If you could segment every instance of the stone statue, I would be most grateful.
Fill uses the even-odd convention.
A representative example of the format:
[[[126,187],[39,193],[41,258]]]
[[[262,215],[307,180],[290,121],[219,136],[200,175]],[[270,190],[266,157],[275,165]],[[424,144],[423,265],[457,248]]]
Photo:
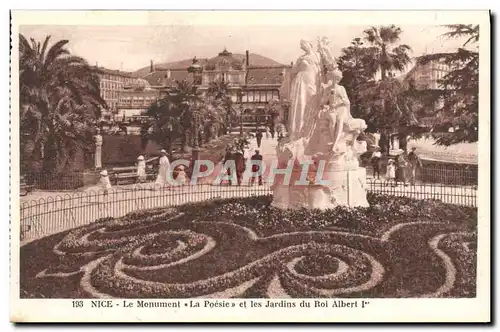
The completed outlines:
[[[336,67],[334,58],[328,48],[329,42],[327,38],[318,39],[318,53],[319,63],[303,67],[302,75],[317,75],[315,80],[308,76],[306,82],[314,82],[318,85],[309,84],[310,89],[301,89],[302,79],[298,74],[292,84],[290,99],[292,103],[292,116],[290,120],[290,135],[278,144],[277,150],[278,160],[278,168],[285,168],[289,159],[295,161],[290,182],[285,184],[284,177],[275,177],[273,205],[282,208],[332,208],[338,205],[357,206],[368,206],[365,189],[366,169],[359,167],[358,156],[366,151],[366,142],[359,141],[358,137],[367,127],[364,120],[353,118],[350,112],[350,102],[344,87],[339,84],[343,74]],[[307,173],[307,181],[303,184],[303,174]],[[311,57],[312,51],[300,58],[307,56]],[[304,171],[304,167],[308,167],[308,172]]]
[[[294,140],[298,139],[304,135],[306,121],[307,117],[306,113],[317,109],[317,94],[320,84],[320,59],[318,54],[314,51],[312,43],[302,39],[300,46],[305,53],[297,60],[292,70],[292,82],[290,96],[291,106],[289,116],[289,123],[288,130],[290,134],[290,140]]]
[[[95,148],[95,169],[99,169],[102,168],[101,155],[103,138],[102,137],[100,134],[100,129],[97,129],[96,135],[94,136]]]

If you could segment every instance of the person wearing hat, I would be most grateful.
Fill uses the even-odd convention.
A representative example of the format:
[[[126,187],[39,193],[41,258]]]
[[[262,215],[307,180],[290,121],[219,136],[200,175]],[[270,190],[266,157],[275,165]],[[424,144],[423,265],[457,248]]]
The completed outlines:
[[[376,149],[373,153],[371,157],[371,162],[373,169],[373,177],[379,179],[380,179],[380,167],[382,155],[379,147],[376,147]]]
[[[138,181],[141,183],[145,182],[147,177],[146,170],[146,163],[144,158],[141,154],[138,158],[137,167],[137,171]]]
[[[422,163],[420,158],[417,154],[416,151],[416,147],[412,147],[411,152],[409,153],[407,158],[410,165],[410,184],[415,185],[417,170],[422,168]]]
[[[158,185],[163,186],[168,184],[168,176],[169,172],[170,164],[169,160],[167,156],[167,152],[163,149],[160,151],[161,155],[161,156],[159,160],[159,167],[157,179],[155,184]]]
[[[107,195],[109,190],[112,188],[108,174],[107,170],[104,170],[100,172],[100,176],[99,187],[103,190],[105,195]]]
[[[389,183],[394,181],[394,185],[397,185],[396,180],[396,167],[395,163],[393,159],[389,159],[387,167],[387,176]]]
[[[251,168],[253,175],[255,172],[259,172],[258,179],[258,182],[259,186],[263,184],[261,171],[260,173],[259,171],[262,163],[263,158],[260,154],[259,150],[255,150],[255,154],[251,157],[252,163],[252,168]],[[250,184],[253,185],[255,181],[255,177],[256,176],[252,175],[250,179]]]
[[[182,186],[186,185],[187,181],[187,176],[185,171],[185,167],[184,165],[180,165],[178,168],[176,179],[176,181],[177,185]]]

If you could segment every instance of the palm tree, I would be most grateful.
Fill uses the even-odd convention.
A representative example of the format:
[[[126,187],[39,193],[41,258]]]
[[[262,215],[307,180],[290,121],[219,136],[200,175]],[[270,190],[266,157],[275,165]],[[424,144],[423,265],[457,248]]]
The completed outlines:
[[[371,84],[370,82],[366,83],[373,86],[366,93],[376,100],[376,105],[370,105],[371,110],[369,112],[373,115],[381,116],[388,121],[386,124],[381,124],[377,127],[381,129],[381,145],[385,142],[389,142],[388,138],[391,133],[398,130],[398,123],[402,123],[407,122],[408,117],[404,116],[403,109],[407,109],[407,102],[399,94],[404,91],[400,85],[396,81],[393,74],[394,71],[402,72],[411,60],[409,54],[411,47],[405,44],[399,44],[402,29],[394,25],[373,27],[364,30],[364,39],[371,45],[370,52],[374,60],[371,64],[381,72],[381,81]],[[387,146],[381,146],[382,150],[387,150]],[[398,119],[398,115],[403,117]]]
[[[396,45],[400,41],[400,36],[403,32],[401,28],[394,25],[384,26],[375,27],[373,26],[368,29],[364,30],[364,39],[376,49],[374,56],[378,65],[381,75],[382,80],[386,79],[388,73],[394,70],[397,71],[401,71],[410,63],[410,58],[408,54],[411,50],[411,47],[405,44]]]
[[[107,105],[100,95],[99,78],[95,70],[82,58],[72,55],[65,47],[69,40],[60,40],[49,47],[50,36],[46,37],[42,44],[31,38],[30,42],[20,33],[19,58],[20,92],[20,129],[22,138],[23,164],[32,172],[37,163],[39,170],[55,174],[70,170],[72,157],[74,158],[78,149],[87,149],[91,146],[92,136],[96,121],[100,116],[100,108]]]
[[[227,82],[219,81],[215,81],[210,83],[207,92],[210,99],[211,98],[213,103],[216,108],[222,111],[223,115],[223,122],[222,122],[225,126],[227,128],[231,126],[232,119],[234,111],[233,106],[233,102],[230,96],[229,85]]]
[[[197,121],[198,109],[201,109],[202,102],[201,95],[196,86],[184,80],[185,81],[177,81],[175,86],[162,98],[160,99],[147,110],[146,114],[155,118],[156,122],[153,128],[152,139],[161,144],[167,144],[167,148],[171,149],[172,144],[176,139],[180,137],[182,141],[182,148],[184,152],[188,152],[191,138],[196,137],[199,127],[195,122]]]

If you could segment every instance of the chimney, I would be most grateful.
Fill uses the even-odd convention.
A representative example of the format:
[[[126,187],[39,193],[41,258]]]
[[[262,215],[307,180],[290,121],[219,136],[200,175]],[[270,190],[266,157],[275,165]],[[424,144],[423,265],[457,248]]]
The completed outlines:
[[[245,70],[246,68],[245,77],[245,84],[249,83],[248,82],[249,65],[249,52],[250,51],[246,50],[245,63]]]
[[[154,70],[153,60],[150,60],[150,71],[151,73],[155,71]]]

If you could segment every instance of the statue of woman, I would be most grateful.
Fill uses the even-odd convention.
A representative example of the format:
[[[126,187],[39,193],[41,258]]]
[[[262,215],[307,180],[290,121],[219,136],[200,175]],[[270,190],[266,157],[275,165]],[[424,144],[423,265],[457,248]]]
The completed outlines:
[[[305,53],[297,60],[292,70],[292,82],[290,94],[291,108],[290,107],[288,132],[290,133],[290,140],[295,141],[303,136],[304,128],[303,128],[306,121],[306,112],[310,109],[314,109],[317,105],[316,95],[320,82],[320,61],[319,57],[313,49],[312,43],[301,39],[300,46]]]
[[[100,129],[97,129],[96,131],[96,135],[94,136],[95,150],[95,169],[100,169],[102,168],[102,164],[101,160],[102,156],[101,157],[103,139],[101,135],[100,134]]]
[[[350,102],[344,87],[338,84],[342,78],[342,74],[338,69],[331,72],[327,72],[328,83],[322,84],[321,103],[324,106],[318,116],[317,123],[313,130],[311,137],[305,150],[306,155],[312,155],[317,157],[321,155],[328,159],[334,156],[338,157],[344,154],[348,151],[348,146],[352,146],[358,134],[367,128],[364,120],[353,118],[350,112]]]

